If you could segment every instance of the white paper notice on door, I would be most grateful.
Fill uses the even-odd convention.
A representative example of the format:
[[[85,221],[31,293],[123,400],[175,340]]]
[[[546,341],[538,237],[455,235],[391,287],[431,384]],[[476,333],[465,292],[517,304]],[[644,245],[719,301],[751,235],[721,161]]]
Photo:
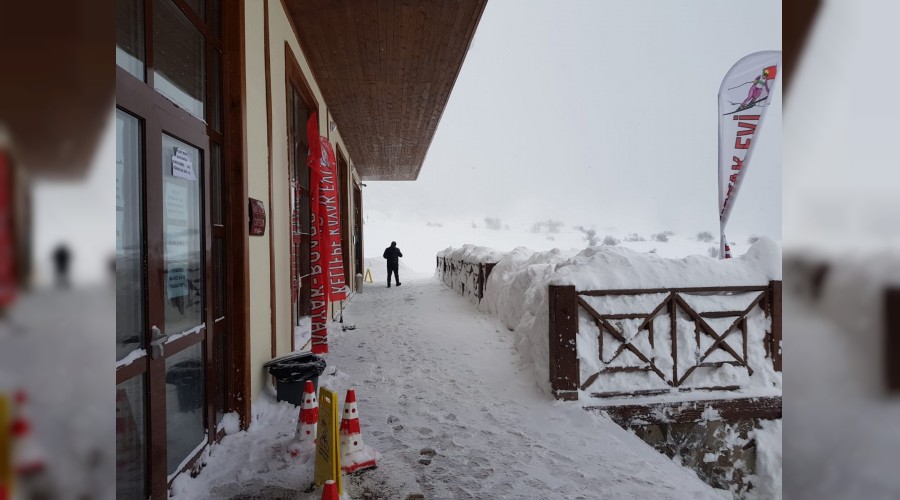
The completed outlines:
[[[188,283],[186,271],[184,267],[175,267],[166,270],[166,284],[167,298],[170,299],[181,297],[188,295]]]
[[[166,250],[165,259],[167,263],[173,263],[184,264],[188,263],[191,246],[190,231],[188,227],[171,224],[167,224],[165,228],[165,240]]]
[[[166,261],[166,282],[167,298],[171,299],[188,295],[188,284],[186,268],[189,264],[189,231],[187,227],[168,224],[165,229]]]
[[[174,150],[174,154],[172,157],[172,176],[194,181],[197,180],[193,168],[193,161],[188,151],[175,147]]]
[[[181,181],[166,180],[165,185],[165,213],[167,220],[182,223],[186,225],[189,221],[188,198],[189,194],[188,187],[181,185]]]

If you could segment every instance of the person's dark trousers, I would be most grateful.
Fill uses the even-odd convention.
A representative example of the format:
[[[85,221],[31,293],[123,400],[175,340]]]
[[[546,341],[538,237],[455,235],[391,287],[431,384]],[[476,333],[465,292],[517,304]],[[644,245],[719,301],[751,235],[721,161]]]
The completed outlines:
[[[388,266],[387,286],[390,287],[391,285],[390,280],[391,282],[391,278],[392,272],[394,277],[395,283],[398,287],[400,285],[398,273],[398,267],[394,267]]]

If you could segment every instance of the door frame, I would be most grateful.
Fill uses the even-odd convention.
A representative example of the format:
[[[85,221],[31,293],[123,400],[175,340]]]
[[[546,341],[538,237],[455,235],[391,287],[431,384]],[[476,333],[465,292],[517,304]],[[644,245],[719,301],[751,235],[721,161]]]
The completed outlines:
[[[152,131],[164,132],[203,149],[202,202],[204,232],[201,242],[204,270],[204,323],[208,326],[197,335],[189,335],[165,345],[166,357],[154,361],[147,355],[116,369],[116,385],[136,376],[144,377],[145,428],[140,430],[145,437],[147,496],[163,498],[168,495],[165,397],[165,377],[150,377],[150,372],[165,373],[165,359],[197,343],[202,343],[206,362],[204,377],[206,446],[225,435],[216,431],[216,411],[237,412],[242,430],[249,427],[251,416],[249,263],[248,202],[246,129],[247,117],[246,101],[245,18],[244,2],[221,2],[221,38],[210,40],[210,30],[198,26],[207,38],[208,45],[220,50],[222,127],[219,133],[174,104],[153,89],[152,15],[155,0],[146,0],[144,6],[146,82],[116,66],[116,107],[139,119],[141,124],[142,230],[144,288],[161,287],[161,277],[152,269],[164,269],[163,241],[149,247],[147,236],[152,230],[162,234],[162,193],[153,196],[157,201],[148,204],[148,191],[163,188],[162,174],[158,175],[162,160],[161,135]],[[211,223],[211,148],[209,137],[215,137],[221,148],[222,197],[225,238],[225,305],[228,327],[224,360],[216,359],[210,326],[214,325],[212,252]],[[151,317],[159,317],[163,298],[147,295],[144,300],[145,313],[143,347],[149,348]],[[217,378],[214,367],[216,362],[225,364],[225,388]],[[172,0],[196,25],[200,22],[180,0]],[[179,473],[192,468],[202,452],[197,452]],[[217,408],[216,391],[224,391],[224,408]],[[206,70],[209,75],[213,65],[207,57]],[[212,92],[213,82],[207,80],[207,93]],[[208,10],[217,3],[207,0]]]
[[[312,113],[316,113],[320,121],[319,107],[307,79],[304,75],[289,43],[285,41],[284,45],[285,61],[285,89],[286,129],[287,133],[286,140],[288,149],[287,154],[288,161],[286,182],[289,191],[287,199],[290,205],[294,193],[290,192],[292,169],[290,164],[292,141],[291,135],[293,131],[292,122],[291,96],[294,89],[297,93],[308,111],[307,120]],[[299,320],[297,313],[297,304],[292,303],[290,309],[290,344],[292,352],[301,346],[294,346],[294,330]],[[309,279],[302,277],[298,286],[297,301],[307,300],[307,310],[309,306],[310,288]],[[289,205],[291,235],[288,249],[290,258],[293,259],[293,214]],[[316,223],[312,219],[312,204],[317,201],[310,199],[310,212],[307,216],[311,225]],[[308,168],[306,160],[297,158],[299,168]],[[308,250],[311,233],[302,240],[307,244],[301,246]],[[304,122],[303,129],[298,132],[302,135],[306,135],[306,123]],[[299,260],[295,272],[301,273]],[[311,193],[311,186],[307,186],[307,195]],[[317,123],[317,132],[319,129],[319,123]]]
[[[357,242],[355,252],[355,263],[358,267],[357,272],[364,272],[361,270],[365,269],[364,252],[363,219],[362,190],[361,183],[353,181],[354,212],[354,216],[356,224],[354,228],[358,233]]]
[[[347,160],[347,156],[343,151],[339,144],[335,148],[337,160],[339,186],[338,190],[339,194],[341,233],[341,240],[342,256],[345,278],[345,284],[352,283],[350,255],[350,231],[349,216],[350,202],[349,198],[350,194],[350,168]]]

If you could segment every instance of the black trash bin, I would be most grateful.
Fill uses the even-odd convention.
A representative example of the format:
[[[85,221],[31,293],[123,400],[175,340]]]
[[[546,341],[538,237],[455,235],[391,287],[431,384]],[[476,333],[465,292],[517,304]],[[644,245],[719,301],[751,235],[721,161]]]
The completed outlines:
[[[190,359],[175,364],[171,367],[167,369],[166,378],[166,383],[175,385],[179,407],[182,412],[190,412],[202,407],[204,401],[203,392],[203,363],[199,360]]]
[[[326,363],[321,357],[311,353],[306,352],[302,353],[294,353],[274,359],[263,365],[276,380],[276,396],[278,401],[287,401],[297,406],[301,405],[306,381],[312,381],[318,391],[318,377],[325,371]]]

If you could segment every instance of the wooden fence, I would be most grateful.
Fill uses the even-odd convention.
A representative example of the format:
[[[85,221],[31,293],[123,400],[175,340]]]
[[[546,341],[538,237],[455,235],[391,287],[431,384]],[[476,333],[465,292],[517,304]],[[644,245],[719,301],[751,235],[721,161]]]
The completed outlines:
[[[485,286],[488,278],[496,263],[480,263],[442,257],[438,256],[436,260],[437,269],[443,282],[449,287],[464,296],[479,303],[484,296]]]
[[[549,286],[549,362],[551,386],[556,399],[578,400],[578,391],[588,389],[598,381],[603,386],[604,378],[615,374],[645,372],[655,374],[664,388],[603,391],[591,393],[593,397],[612,397],[669,393],[674,387],[681,391],[706,390],[737,390],[740,386],[712,386],[692,382],[691,377],[699,368],[716,369],[728,365],[746,370],[750,376],[758,367],[752,366],[748,359],[749,318],[760,309],[765,316],[768,327],[764,334],[755,331],[753,338],[763,341],[767,362],[771,362],[775,371],[782,370],[781,339],[782,281],[773,281],[767,286],[750,286],[579,291],[573,286]],[[598,331],[597,338],[600,370],[582,379],[577,345],[579,334],[579,323],[595,325]],[[616,308],[605,308],[596,298],[626,297]],[[643,300],[644,312],[621,312],[621,304],[632,304]],[[715,308],[709,304],[741,303],[739,309]],[[734,348],[725,340],[736,333],[740,335],[739,346]],[[720,326],[718,334],[711,321]],[[705,300],[714,295],[718,300]],[[656,345],[661,340],[669,345]],[[692,327],[693,335],[685,330]]]

